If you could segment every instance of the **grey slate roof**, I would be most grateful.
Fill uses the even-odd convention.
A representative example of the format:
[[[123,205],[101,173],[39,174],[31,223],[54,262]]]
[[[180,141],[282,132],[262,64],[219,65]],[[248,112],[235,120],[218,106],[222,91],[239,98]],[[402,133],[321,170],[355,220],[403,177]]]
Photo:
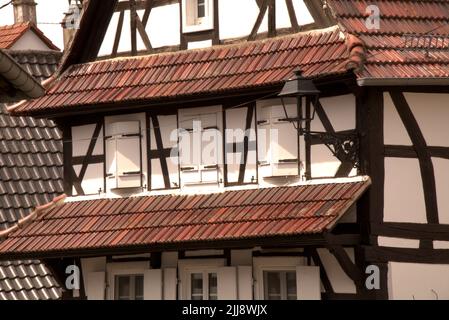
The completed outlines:
[[[32,212],[35,207],[49,202],[59,195],[63,193],[62,170],[63,161],[62,156],[62,139],[61,134],[52,121],[27,117],[13,117],[6,113],[6,106],[0,104],[0,230],[10,227],[21,218]],[[60,295],[60,288],[48,269],[38,261],[14,261],[12,262],[0,262],[0,300],[18,300],[58,299]],[[7,52],[40,81],[47,79],[56,71],[62,53],[56,52],[24,51],[9,51]]]

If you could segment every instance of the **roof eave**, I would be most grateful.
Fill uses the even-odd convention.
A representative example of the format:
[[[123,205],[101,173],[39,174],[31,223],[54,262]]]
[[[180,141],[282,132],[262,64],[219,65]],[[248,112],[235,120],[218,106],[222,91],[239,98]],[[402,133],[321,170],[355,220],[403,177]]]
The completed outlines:
[[[378,86],[376,87],[383,86],[445,86],[449,85],[449,77],[428,77],[426,78],[420,77],[416,78],[361,78],[357,80],[358,85],[362,87],[373,86]]]

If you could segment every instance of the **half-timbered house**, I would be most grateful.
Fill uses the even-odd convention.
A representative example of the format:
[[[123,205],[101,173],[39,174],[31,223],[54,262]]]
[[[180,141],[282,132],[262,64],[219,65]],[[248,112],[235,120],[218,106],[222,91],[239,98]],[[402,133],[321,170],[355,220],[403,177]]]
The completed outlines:
[[[60,197],[3,233],[4,240],[0,245],[0,258],[38,258],[47,262],[63,284],[67,266],[78,265],[82,280],[78,291],[66,291],[64,295],[92,299],[388,299],[449,299],[448,191],[449,132],[447,126],[448,39],[449,1],[263,0],[91,1],[85,2],[80,27],[62,61],[57,76],[46,84],[46,96],[9,107],[11,114],[53,118],[63,132],[64,156],[64,186],[66,197]]]

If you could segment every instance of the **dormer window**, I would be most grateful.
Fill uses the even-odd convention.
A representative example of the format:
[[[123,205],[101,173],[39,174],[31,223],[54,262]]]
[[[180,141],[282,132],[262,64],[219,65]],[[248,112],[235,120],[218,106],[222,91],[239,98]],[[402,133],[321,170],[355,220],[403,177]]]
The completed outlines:
[[[109,190],[142,187],[142,167],[141,152],[142,148],[141,141],[141,126],[139,121],[124,121],[111,123],[107,128],[107,136],[105,137],[106,155],[106,173],[107,185]]]
[[[183,32],[187,33],[200,31],[209,30],[213,28],[213,2],[210,0],[182,0],[182,10]]]

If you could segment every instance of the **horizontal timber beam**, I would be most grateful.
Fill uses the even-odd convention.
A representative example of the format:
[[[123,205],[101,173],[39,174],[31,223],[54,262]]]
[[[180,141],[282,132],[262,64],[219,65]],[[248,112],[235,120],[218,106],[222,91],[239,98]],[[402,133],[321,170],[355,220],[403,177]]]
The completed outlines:
[[[385,145],[384,150],[384,154],[386,157],[401,158],[419,158],[413,146],[393,145]],[[449,147],[444,147],[437,146],[433,147],[427,147],[431,157],[435,157],[440,158],[449,159]]]
[[[381,224],[373,224],[371,227],[371,233],[374,235],[390,237],[412,239],[423,239],[445,241],[449,241],[449,225],[439,224],[429,224],[407,223],[386,222]]]
[[[365,257],[367,261],[372,263],[394,261],[394,262],[415,263],[442,264],[449,264],[449,249],[420,249],[402,248],[384,247],[373,246],[369,247],[364,247]]]

